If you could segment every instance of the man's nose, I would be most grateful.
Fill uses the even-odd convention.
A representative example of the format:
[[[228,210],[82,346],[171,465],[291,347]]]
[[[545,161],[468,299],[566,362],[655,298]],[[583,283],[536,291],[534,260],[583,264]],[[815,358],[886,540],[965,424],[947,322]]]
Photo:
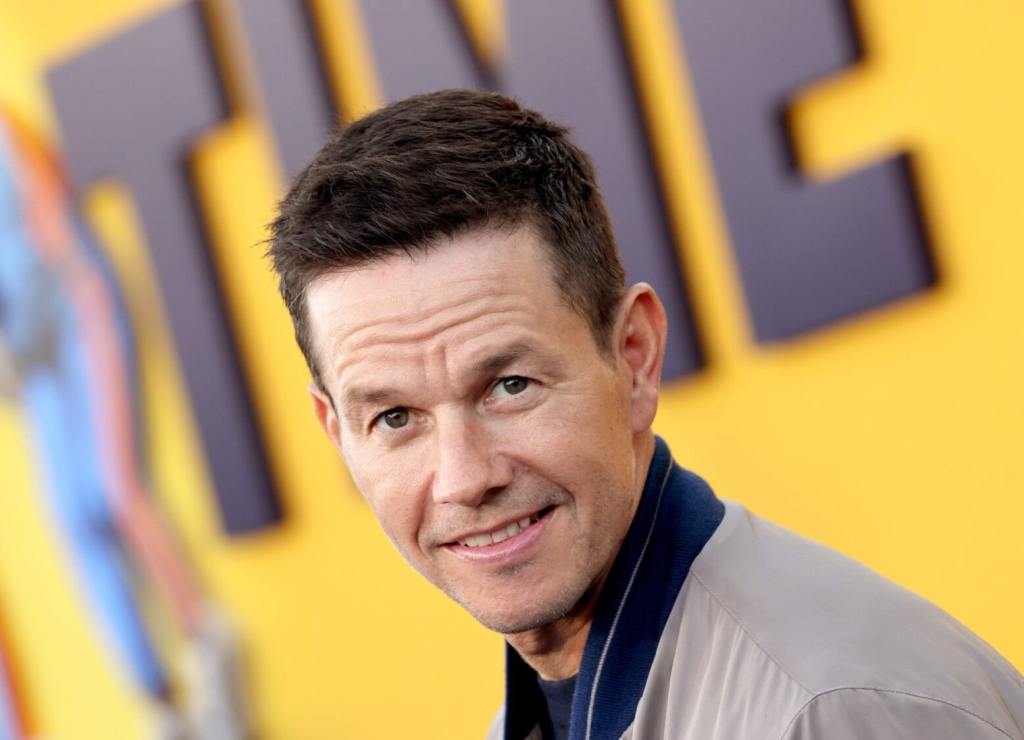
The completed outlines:
[[[459,415],[455,418],[438,419],[432,496],[436,503],[452,503],[467,506],[476,506],[481,504],[490,492],[500,490],[511,483],[512,471],[510,462],[503,456],[496,454],[486,432]]]

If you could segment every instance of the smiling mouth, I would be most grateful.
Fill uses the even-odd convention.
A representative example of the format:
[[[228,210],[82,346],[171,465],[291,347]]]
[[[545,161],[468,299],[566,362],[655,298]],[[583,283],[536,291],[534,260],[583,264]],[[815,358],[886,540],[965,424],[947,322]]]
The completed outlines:
[[[483,547],[502,542],[522,532],[537,523],[551,512],[556,507],[550,506],[540,510],[534,514],[487,533],[473,535],[463,539],[457,540],[456,544],[464,547],[473,548]]]

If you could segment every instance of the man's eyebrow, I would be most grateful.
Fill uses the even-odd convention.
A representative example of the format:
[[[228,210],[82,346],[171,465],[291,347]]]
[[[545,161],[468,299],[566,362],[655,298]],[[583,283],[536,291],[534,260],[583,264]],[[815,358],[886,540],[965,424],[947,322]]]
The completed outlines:
[[[359,413],[364,407],[376,407],[389,404],[392,400],[400,395],[396,389],[388,387],[377,388],[353,386],[342,394],[340,406],[342,414],[354,421],[358,421]],[[520,359],[537,353],[534,347],[525,343],[516,343],[484,357],[470,367],[471,372],[478,376],[493,376]]]
[[[354,421],[358,419],[358,411],[365,407],[378,406],[397,396],[397,391],[391,388],[367,388],[353,387],[344,392],[341,403],[343,414]]]
[[[476,375],[495,375],[508,366],[528,355],[535,354],[534,348],[524,343],[516,343],[493,354],[486,356],[474,364],[471,369]]]

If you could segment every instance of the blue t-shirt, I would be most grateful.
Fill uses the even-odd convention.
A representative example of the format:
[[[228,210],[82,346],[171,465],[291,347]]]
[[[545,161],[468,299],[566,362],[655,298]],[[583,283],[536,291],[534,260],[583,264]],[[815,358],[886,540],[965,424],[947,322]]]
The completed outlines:
[[[549,726],[543,726],[543,740],[568,740],[574,690],[576,683],[576,675],[567,679],[551,681],[544,680],[538,676],[537,683],[546,701]]]

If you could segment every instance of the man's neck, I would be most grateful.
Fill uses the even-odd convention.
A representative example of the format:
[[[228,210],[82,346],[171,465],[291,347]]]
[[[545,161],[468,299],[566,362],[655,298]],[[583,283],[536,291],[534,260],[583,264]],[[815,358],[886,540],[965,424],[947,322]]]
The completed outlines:
[[[506,640],[541,678],[547,680],[562,680],[575,675],[578,671],[601,590],[614,562],[614,556],[600,576],[568,615],[549,624],[524,632],[506,635]],[[634,515],[644,488],[654,451],[654,435],[649,432],[638,443],[637,466],[635,483],[637,494],[634,498]]]
[[[519,633],[506,635],[507,642],[518,652],[525,662],[537,672],[540,677],[546,680],[562,680],[575,675],[578,670],[593,618],[594,612],[604,578],[601,582],[589,591],[571,613],[556,621],[538,628]]]

